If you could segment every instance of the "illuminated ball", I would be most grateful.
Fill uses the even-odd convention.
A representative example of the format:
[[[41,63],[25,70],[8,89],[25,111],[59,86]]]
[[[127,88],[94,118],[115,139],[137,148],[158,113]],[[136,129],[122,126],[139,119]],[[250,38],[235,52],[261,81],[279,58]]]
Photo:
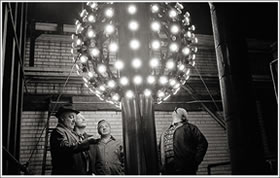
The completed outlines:
[[[124,64],[121,60],[117,60],[115,63],[115,65],[114,65],[116,69],[121,70],[123,69],[124,65]]]
[[[132,66],[137,69],[141,67],[142,63],[142,61],[138,58],[134,58],[132,61]]]
[[[139,25],[137,21],[132,21],[128,24],[130,25],[128,26],[130,30],[134,31],[138,30],[139,26]]]
[[[142,77],[139,75],[138,75],[134,77],[133,80],[134,84],[139,85],[142,83]]]
[[[120,84],[124,86],[126,86],[127,85],[129,81],[127,77],[121,77],[120,80]]]
[[[160,41],[158,40],[153,40],[151,44],[152,49],[154,50],[158,50],[161,46]]]
[[[148,84],[152,84],[155,83],[155,77],[150,75],[150,76],[147,77],[147,82]]]
[[[132,4],[133,5],[129,5],[127,11],[128,9],[128,13],[132,15],[136,13],[137,11],[137,10],[136,6]]]
[[[105,73],[106,71],[106,66],[103,64],[99,64],[97,68],[99,73]]]
[[[139,49],[140,45],[140,44],[139,40],[135,39],[132,39],[130,42],[130,48],[134,50],[135,50]]]
[[[158,21],[154,21],[151,23],[151,27],[152,31],[158,32],[159,30],[160,32],[160,27],[161,27],[159,22]]]

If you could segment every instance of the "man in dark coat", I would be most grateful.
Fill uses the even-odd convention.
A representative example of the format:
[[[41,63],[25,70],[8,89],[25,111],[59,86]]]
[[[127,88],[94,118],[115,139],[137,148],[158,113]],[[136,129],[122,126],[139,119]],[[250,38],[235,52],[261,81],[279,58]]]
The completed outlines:
[[[79,139],[77,135],[73,130],[74,129],[76,116],[80,112],[76,110],[70,105],[66,105],[61,107],[60,107],[56,115],[58,119],[58,124],[51,134],[50,140],[50,144],[52,161],[52,175],[81,175],[88,174],[84,170],[83,166],[85,161],[83,157],[83,151],[89,150],[89,146],[92,142],[96,142],[94,137],[90,137],[81,141]]]
[[[161,135],[160,143],[161,173],[168,175],[195,175],[199,165],[202,161],[206,153],[208,147],[208,143],[205,137],[198,128],[198,127],[188,122],[187,118],[188,116],[186,110],[182,108],[176,108],[172,114],[173,121],[170,127]]]

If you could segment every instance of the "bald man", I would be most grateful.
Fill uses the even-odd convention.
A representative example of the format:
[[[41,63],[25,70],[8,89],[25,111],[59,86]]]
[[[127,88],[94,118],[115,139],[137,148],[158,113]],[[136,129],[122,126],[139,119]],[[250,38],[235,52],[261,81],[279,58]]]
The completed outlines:
[[[165,130],[161,136],[160,143],[161,173],[165,175],[195,175],[199,165],[202,161],[206,153],[208,147],[208,143],[205,137],[198,128],[198,127],[188,122],[188,115],[187,111],[183,108],[175,108],[172,114],[172,124]]]

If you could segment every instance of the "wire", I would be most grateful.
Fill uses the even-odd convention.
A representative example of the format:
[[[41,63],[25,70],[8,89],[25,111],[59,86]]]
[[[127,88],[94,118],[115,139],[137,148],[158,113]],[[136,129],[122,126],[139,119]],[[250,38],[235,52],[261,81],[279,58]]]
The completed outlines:
[[[60,99],[65,88],[72,72],[73,72],[74,67],[77,61],[77,59],[76,59],[68,76],[67,77],[67,78],[59,95],[58,96],[54,106],[51,111],[51,113],[54,112],[55,108],[56,108],[57,104]],[[28,160],[27,163],[29,163],[33,155],[35,150],[36,150],[41,138],[42,138],[42,136],[44,132],[48,125],[48,122],[45,122],[47,123],[43,126],[45,127],[43,128],[39,138]],[[50,117],[49,115],[48,117]]]
[[[208,88],[205,82],[204,81],[204,80],[201,75],[196,66],[194,66],[194,67],[200,78],[207,91],[211,98],[211,99],[213,102],[217,110],[218,112],[219,110],[219,108],[213,97]]]

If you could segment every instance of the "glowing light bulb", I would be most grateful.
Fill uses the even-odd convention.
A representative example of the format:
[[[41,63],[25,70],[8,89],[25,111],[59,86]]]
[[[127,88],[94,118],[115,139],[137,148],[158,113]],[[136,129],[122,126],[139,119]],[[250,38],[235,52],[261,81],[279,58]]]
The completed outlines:
[[[95,23],[96,19],[94,15],[90,14],[88,17],[88,21],[93,23],[94,21]]]
[[[183,55],[187,56],[188,55],[190,54],[190,48],[188,47],[184,47],[182,50]]]
[[[159,30],[160,32],[160,27],[161,27],[159,22],[158,21],[154,21],[151,23],[151,27],[152,31],[158,32]]]
[[[159,79],[160,84],[163,85],[167,84],[168,82],[168,78],[165,76],[161,76]]]
[[[175,65],[174,61],[172,60],[168,60],[166,63],[166,68],[170,70],[173,69],[174,69]]]
[[[114,65],[116,69],[121,70],[123,69],[124,65],[124,64],[121,60],[117,60],[115,63],[115,65]]]
[[[151,9],[152,13],[157,13],[159,10],[159,6],[157,4],[153,4],[155,5],[152,5]]]
[[[170,44],[169,48],[171,52],[177,52],[178,50],[178,45],[177,44],[173,42],[173,43]]]
[[[127,77],[124,77],[120,78],[120,84],[124,86],[126,86],[128,83],[129,82]]]
[[[115,93],[112,97],[112,100],[117,101],[119,101],[120,97],[119,94]]]
[[[115,42],[111,42],[109,45],[109,51],[112,52],[117,52],[118,50],[118,44]]]
[[[88,61],[88,57],[84,55],[83,54],[80,58],[81,63],[86,63]]]
[[[139,49],[140,45],[140,44],[139,40],[135,39],[133,39],[130,41],[130,45],[131,49],[135,50]]]
[[[91,79],[94,75],[93,72],[88,72],[88,75]]]
[[[177,13],[175,9],[171,9],[169,12],[169,17],[171,18],[175,18],[177,15]]]
[[[142,77],[139,75],[138,75],[134,77],[133,80],[134,84],[139,85],[142,83]]]
[[[116,82],[114,80],[110,80],[109,82],[108,80],[108,87],[113,88],[116,86]]]
[[[137,9],[135,5],[131,4],[130,6],[129,4],[127,11],[128,9],[128,13],[132,15],[136,13],[137,11]]]
[[[98,72],[103,73],[107,72],[106,71],[106,66],[103,64],[99,64],[97,68],[98,70]]]
[[[163,91],[159,90],[157,94],[159,98],[163,98],[165,95]]]
[[[94,38],[96,35],[95,31],[91,29],[89,29],[87,33],[87,36],[90,38]]]
[[[90,54],[94,57],[98,57],[100,53],[99,49],[95,47],[96,48],[92,48],[90,51]]]
[[[105,16],[109,18],[113,17],[114,13],[114,10],[111,8],[109,8],[105,10]]]
[[[151,44],[153,50],[158,50],[159,49],[161,45],[159,40],[153,40]]]
[[[150,91],[152,90],[146,89],[144,90],[144,94],[146,97],[151,96],[152,92]]]
[[[132,66],[137,69],[141,67],[142,63],[142,61],[138,58],[134,58],[132,61]]]
[[[128,98],[132,98],[134,95],[133,91],[129,90],[126,92],[126,97]]]
[[[155,68],[159,66],[159,59],[157,58],[152,58],[150,61],[150,66],[153,68]]]
[[[88,2],[88,6],[89,4],[92,9],[93,9],[97,7],[97,3],[93,2],[90,2],[90,5]]]
[[[170,86],[174,86],[176,84],[176,80],[174,79],[170,79],[169,82]]]
[[[79,37],[76,41],[76,45],[78,46],[82,44],[81,38],[80,40]]]
[[[179,26],[177,25],[172,25],[170,29],[170,32],[173,34],[178,34],[180,30]]]
[[[149,84],[153,84],[155,81],[155,77],[150,75],[150,76],[147,77],[147,83]]]
[[[100,85],[99,88],[101,91],[105,91],[106,89],[104,85]]]
[[[130,22],[128,27],[129,27],[130,30],[134,31],[138,30],[139,26],[138,22],[133,20],[133,21]]]
[[[112,34],[113,33],[115,29],[113,25],[111,24],[107,24],[109,25],[106,25],[105,29],[105,33],[108,34]]]
[[[181,64],[179,67],[179,70],[183,71],[185,69],[185,65]]]

